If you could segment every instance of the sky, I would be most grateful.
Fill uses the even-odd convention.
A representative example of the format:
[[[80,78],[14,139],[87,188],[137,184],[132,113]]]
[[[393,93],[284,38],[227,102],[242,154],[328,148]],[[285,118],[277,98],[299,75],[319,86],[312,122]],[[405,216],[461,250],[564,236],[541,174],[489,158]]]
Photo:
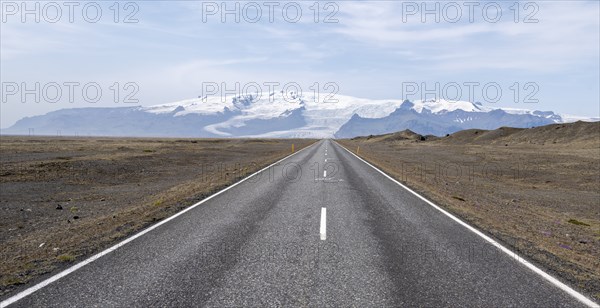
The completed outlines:
[[[206,84],[217,85],[216,95],[247,86],[259,84],[262,91],[269,91],[269,84],[280,83],[272,89],[281,90],[286,85],[297,84],[304,94],[316,90],[372,99],[406,99],[437,98],[469,100],[491,106],[547,110],[579,116],[600,117],[600,1],[473,1],[469,2],[331,1],[257,1],[253,2],[169,1],[117,2],[111,1],[77,2],[2,1],[0,30],[1,128],[7,128],[23,117],[38,115],[64,108],[103,107],[119,107],[162,104],[212,94]]]

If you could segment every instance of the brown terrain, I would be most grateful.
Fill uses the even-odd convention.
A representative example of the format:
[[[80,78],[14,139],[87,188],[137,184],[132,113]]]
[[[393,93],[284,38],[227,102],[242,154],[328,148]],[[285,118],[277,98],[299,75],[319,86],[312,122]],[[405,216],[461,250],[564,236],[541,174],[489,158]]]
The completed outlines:
[[[445,137],[423,136],[407,131],[378,136],[361,137],[338,141],[344,146],[397,179],[486,233],[491,235],[518,253],[544,268],[550,273],[594,298],[600,301],[600,122],[590,123],[578,123],[552,125],[527,129],[505,128],[490,131],[480,130],[464,130]]]
[[[0,142],[0,259],[0,295],[4,295],[101,250],[157,221],[165,218],[290,153],[293,142],[297,150],[310,144],[313,140],[277,140],[255,139],[242,140],[22,137],[2,136]],[[505,244],[556,276],[598,300],[600,296],[600,123],[579,122],[526,129],[503,128],[491,131],[465,130],[446,137],[423,136],[407,131],[379,136],[360,137],[339,142],[399,180]]]
[[[0,296],[8,293],[26,283],[41,279],[44,275],[58,270],[99,251],[143,228],[169,216],[219,190],[291,153],[292,143],[297,150],[309,145],[314,140],[220,139],[162,139],[30,137],[2,136],[0,140],[0,261]]]

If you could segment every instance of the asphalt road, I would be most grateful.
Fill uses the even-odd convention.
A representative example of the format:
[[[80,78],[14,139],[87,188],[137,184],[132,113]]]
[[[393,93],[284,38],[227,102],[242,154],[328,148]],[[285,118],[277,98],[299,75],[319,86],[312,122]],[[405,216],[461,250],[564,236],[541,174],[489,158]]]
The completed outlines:
[[[18,307],[118,307],[254,306],[299,306],[322,307],[334,306],[501,307],[575,307],[583,305],[568,294],[416,196],[396,184],[333,142],[325,139],[179,216],[14,303]]]

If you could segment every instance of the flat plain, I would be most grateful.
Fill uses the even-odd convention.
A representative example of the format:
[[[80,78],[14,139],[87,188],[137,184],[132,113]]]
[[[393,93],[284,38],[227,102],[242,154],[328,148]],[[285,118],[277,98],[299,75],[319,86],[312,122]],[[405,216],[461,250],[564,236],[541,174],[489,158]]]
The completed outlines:
[[[527,129],[503,128],[491,131],[479,130],[465,130],[445,137],[423,136],[407,131],[384,135],[361,137],[338,141],[344,146],[400,181],[479,229],[499,240],[516,252],[540,265],[553,275],[586,292],[596,300],[600,299],[600,123],[578,123],[560,124]]]
[[[2,136],[0,143],[0,271],[0,296],[12,291],[93,254],[128,236],[197,202],[209,195],[270,164],[292,153],[292,143],[297,151],[310,144],[314,140],[226,139],[178,139],[43,137]]]

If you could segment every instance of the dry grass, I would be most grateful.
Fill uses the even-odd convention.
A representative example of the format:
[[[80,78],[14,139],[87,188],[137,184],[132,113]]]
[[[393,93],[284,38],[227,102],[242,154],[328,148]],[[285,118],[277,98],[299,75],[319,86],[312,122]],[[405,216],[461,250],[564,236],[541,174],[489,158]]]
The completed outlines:
[[[313,140],[282,140],[250,139],[246,140],[194,139],[79,138],[31,137],[12,137],[2,136],[0,141],[0,231],[0,260],[0,295],[10,292],[16,286],[58,269],[92,254],[155,222],[171,215],[220,189],[290,153],[292,142],[298,150],[310,144]]]
[[[355,152],[360,147],[359,155],[371,162],[402,182],[513,248],[520,253],[537,262],[554,274],[599,300],[600,292],[600,123],[590,124],[575,123],[568,125],[558,125],[526,130],[510,130],[485,132],[476,134],[472,131],[460,132],[452,136],[431,141],[373,136],[339,142]]]

